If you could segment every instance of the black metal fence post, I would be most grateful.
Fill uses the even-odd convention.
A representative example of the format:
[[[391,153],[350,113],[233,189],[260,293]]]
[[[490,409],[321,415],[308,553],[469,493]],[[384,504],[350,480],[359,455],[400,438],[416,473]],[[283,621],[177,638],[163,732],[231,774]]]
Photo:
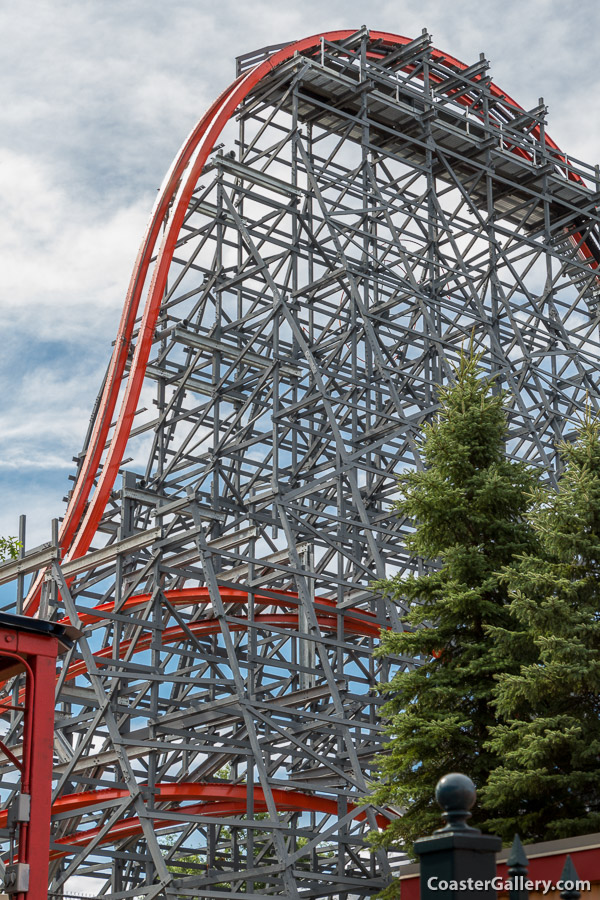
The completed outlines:
[[[527,879],[528,867],[528,860],[521,841],[519,835],[515,835],[509,856],[507,862],[508,876],[513,886],[509,892],[509,900],[528,900],[529,896],[529,892],[525,885]]]
[[[496,876],[496,854],[501,848],[502,842],[498,836],[484,835],[478,830],[466,824],[471,815],[469,811],[475,803],[476,793],[474,783],[466,776],[456,772],[442,777],[436,788],[436,800],[444,811],[445,827],[437,831],[431,836],[418,839],[413,846],[420,859],[420,900],[474,900],[496,900],[497,893],[492,884]]]
[[[576,887],[579,877],[570,855],[568,855],[561,875],[561,883],[570,885],[561,891],[560,896],[563,900],[579,900],[581,893]]]

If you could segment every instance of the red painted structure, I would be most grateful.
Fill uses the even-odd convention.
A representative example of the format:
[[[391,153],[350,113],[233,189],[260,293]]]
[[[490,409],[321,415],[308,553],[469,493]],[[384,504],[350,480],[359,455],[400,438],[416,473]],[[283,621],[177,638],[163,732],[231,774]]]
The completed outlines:
[[[29,866],[29,891],[13,894],[19,900],[46,900],[48,887],[48,860],[50,835],[51,793],[54,737],[54,697],[56,660],[60,649],[71,642],[65,635],[65,628],[60,625],[39,620],[31,621],[25,617],[2,614],[0,618],[0,674],[4,681],[22,672],[26,673],[25,688],[19,697],[19,705],[9,707],[10,711],[23,712],[23,751],[20,761],[0,740],[0,750],[9,757],[20,773],[20,794],[31,797],[29,821],[19,823],[16,861]],[[5,828],[7,815],[4,811],[2,824]]]

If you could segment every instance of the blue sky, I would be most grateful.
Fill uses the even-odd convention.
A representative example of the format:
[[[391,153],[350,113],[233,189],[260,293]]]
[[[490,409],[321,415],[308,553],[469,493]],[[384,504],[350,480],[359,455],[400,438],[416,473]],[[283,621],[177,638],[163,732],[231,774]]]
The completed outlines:
[[[0,230],[2,341],[0,368],[0,534],[15,534],[20,512],[28,513],[29,547],[50,538],[50,518],[63,514],[62,502],[108,357],[134,258],[157,189],[179,145],[213,98],[234,78],[234,56],[264,46],[335,28],[367,26],[415,37],[425,26],[433,35],[435,45],[470,64],[486,52],[495,82],[528,109],[543,96],[550,109],[548,133],[570,154],[591,163],[600,161],[599,69],[597,59],[600,7],[594,0],[507,0],[392,2],[256,0],[248,2],[192,0],[21,0],[0,8],[3,93],[0,135]]]

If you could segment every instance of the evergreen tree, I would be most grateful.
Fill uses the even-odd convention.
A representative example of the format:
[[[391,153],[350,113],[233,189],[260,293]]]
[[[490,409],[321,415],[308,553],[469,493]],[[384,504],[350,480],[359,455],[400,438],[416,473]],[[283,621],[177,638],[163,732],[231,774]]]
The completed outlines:
[[[539,540],[539,552],[526,555],[506,570],[505,581],[512,597],[511,611],[530,641],[516,673],[502,673],[498,679],[496,709],[506,723],[493,726],[486,751],[498,756],[503,762],[492,774],[484,794],[485,805],[503,816],[496,827],[507,840],[517,831],[530,840],[544,840],[600,831],[600,424],[587,416],[576,443],[562,446],[561,453],[565,464],[558,491],[542,491],[532,513],[532,523]],[[509,653],[513,648],[512,635],[494,628],[489,634]]]
[[[503,670],[504,660],[487,630],[488,624],[511,629],[507,588],[498,574],[516,556],[532,549],[532,532],[524,519],[536,481],[526,465],[505,459],[506,419],[502,408],[503,398],[482,375],[477,356],[461,357],[452,383],[439,390],[440,411],[435,422],[423,429],[422,448],[425,468],[402,477],[397,512],[415,523],[407,542],[411,555],[434,563],[426,573],[392,578],[377,585],[389,596],[410,606],[404,633],[384,633],[376,655],[419,658],[421,664],[409,672],[399,669],[382,689],[389,699],[383,708],[391,739],[379,760],[379,781],[370,800],[405,810],[404,815],[372,839],[375,844],[388,846],[400,842],[411,850],[413,841],[440,826],[440,812],[433,798],[437,780],[452,770],[467,773],[479,788],[499,762],[495,750],[485,745],[496,715],[490,703],[496,673]]]
[[[0,562],[12,559],[17,559],[22,545],[15,537],[0,537]]]

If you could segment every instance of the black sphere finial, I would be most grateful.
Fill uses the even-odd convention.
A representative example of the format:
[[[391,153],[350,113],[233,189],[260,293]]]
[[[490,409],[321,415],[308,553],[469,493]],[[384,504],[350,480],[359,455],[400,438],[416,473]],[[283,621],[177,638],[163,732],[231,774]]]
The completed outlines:
[[[459,773],[450,773],[441,778],[436,787],[435,796],[438,803],[443,810],[443,817],[446,823],[444,830],[464,830],[475,831],[465,823],[471,816],[470,810],[476,801],[476,789],[472,780],[466,775]]]

